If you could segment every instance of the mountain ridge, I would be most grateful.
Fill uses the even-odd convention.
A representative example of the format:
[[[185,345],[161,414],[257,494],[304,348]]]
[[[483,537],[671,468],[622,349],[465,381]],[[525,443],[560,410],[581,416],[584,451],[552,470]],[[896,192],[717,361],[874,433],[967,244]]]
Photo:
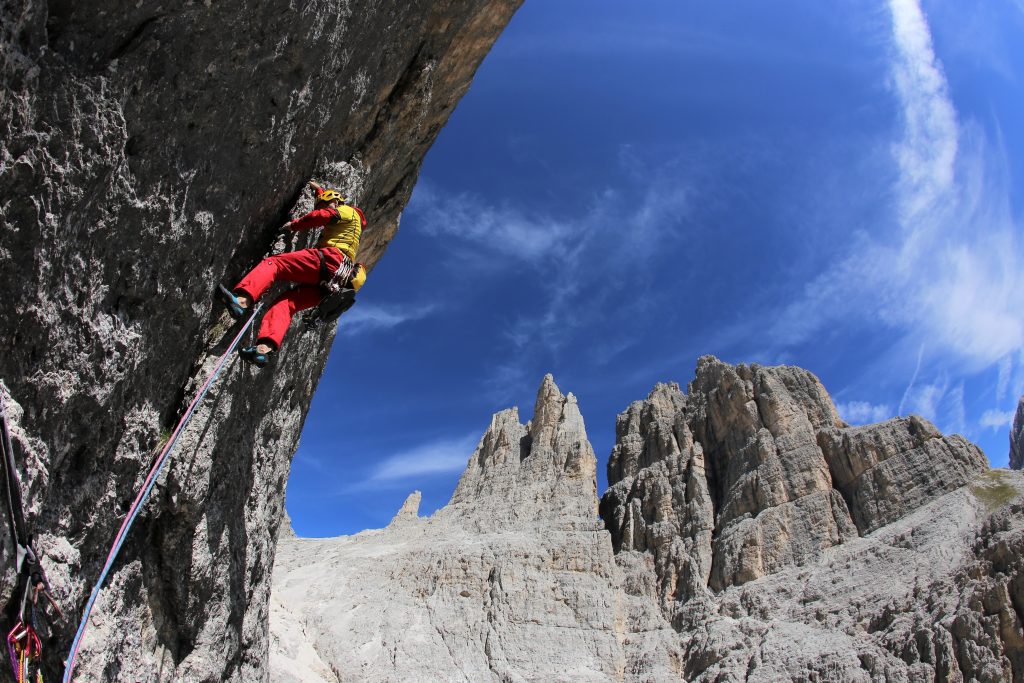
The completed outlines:
[[[1010,680],[1024,673],[1019,604],[1024,606],[1024,567],[1017,551],[1024,550],[1024,475],[989,468],[982,452],[959,437],[945,437],[918,416],[858,428],[843,423],[818,378],[799,368],[728,365],[704,356],[686,395],[674,384],[661,384],[618,416],[616,444],[608,463],[610,487],[601,500],[602,523],[589,516],[597,479],[583,466],[572,487],[561,486],[559,468],[539,464],[565,462],[573,452],[596,464],[571,395],[562,395],[549,375],[541,384],[535,416],[540,433],[562,424],[564,453],[520,448],[533,425],[521,425],[514,409],[495,414],[448,505],[427,518],[406,516],[386,528],[334,539],[284,541],[274,577],[272,667],[281,681],[388,680],[502,681],[825,680]],[[934,469],[921,487],[913,485],[923,461]],[[530,502],[519,516],[507,512],[516,500]]]

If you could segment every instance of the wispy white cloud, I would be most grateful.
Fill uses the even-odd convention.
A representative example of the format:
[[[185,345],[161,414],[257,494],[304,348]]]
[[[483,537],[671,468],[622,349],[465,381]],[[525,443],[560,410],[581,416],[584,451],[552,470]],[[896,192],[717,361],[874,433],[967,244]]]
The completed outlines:
[[[648,178],[644,183],[644,189],[636,193],[608,188],[597,193],[586,212],[569,219],[560,219],[538,210],[524,200],[522,204],[504,203],[496,206],[475,195],[466,193],[446,195],[425,182],[417,184],[410,206],[418,214],[417,228],[428,235],[449,237],[454,253],[486,261],[491,268],[516,267],[525,263],[547,271],[551,264],[559,264],[559,272],[582,265],[582,255],[610,260],[622,257],[619,249],[628,245],[632,260],[648,257],[665,245],[659,238],[688,211],[692,190],[675,178],[658,181]],[[638,164],[628,153],[623,158],[623,163]]]
[[[926,18],[916,0],[891,0],[896,58],[893,68],[894,87],[904,112],[903,135],[893,150],[900,169],[900,224],[904,236],[898,246],[876,248],[868,256],[886,258],[893,270],[880,279],[896,295],[884,310],[891,322],[912,328],[944,345],[945,349],[977,367],[989,366],[1024,345],[1024,311],[1017,302],[1024,283],[1024,271],[1018,266],[1024,256],[1019,229],[1009,209],[1007,167],[1001,139],[991,143],[978,124],[959,124],[940,63],[935,55]]]
[[[966,433],[968,428],[964,383],[960,381],[952,381],[948,373],[943,371],[938,373],[934,381],[918,384],[910,389],[905,401],[905,414],[916,414],[924,417],[935,424],[942,431],[948,433]]]
[[[441,475],[447,475],[458,472],[464,469],[478,442],[480,436],[476,433],[436,441],[391,455],[377,463],[366,477],[344,488],[345,492],[392,488],[405,485],[414,480]]]
[[[892,190],[895,201],[893,230],[864,232],[853,240],[847,254],[825,268],[775,318],[767,333],[770,341],[783,348],[808,341],[836,325],[864,325],[893,337],[892,352],[927,343],[928,353],[913,373],[930,379],[932,389],[943,384],[932,377],[940,366],[964,376],[992,367],[1024,347],[1024,309],[1019,302],[1024,286],[1024,230],[1012,213],[1009,166],[1000,132],[987,133],[977,121],[959,121],[940,62],[936,56],[926,18],[916,0],[891,0],[893,58],[891,87],[903,115],[891,153],[898,175]],[[929,409],[928,391],[912,384],[903,403],[915,400],[924,409]],[[948,421],[963,424],[952,412]]]
[[[940,64],[933,51],[930,31],[923,13],[916,0],[890,0],[890,7],[893,19],[893,33],[896,52],[892,73],[896,90],[903,107],[904,123],[903,137],[893,147],[901,172],[901,208],[904,227],[913,226],[940,202],[944,201],[954,181],[954,168],[959,138],[956,114],[948,94],[948,86]]]
[[[933,383],[927,383],[914,388],[908,398],[908,412],[922,415],[931,421],[937,421],[939,413],[940,404],[948,389],[948,384],[945,380]]]
[[[563,258],[583,226],[578,222],[562,222],[545,215],[539,215],[525,202],[519,206],[508,204],[497,206],[491,205],[478,196],[466,193],[447,195],[440,193],[427,183],[421,182],[417,186],[410,205],[421,217],[417,227],[428,235],[449,237],[456,247],[469,247],[491,259],[498,255],[508,262],[524,261],[530,263]]]
[[[338,324],[339,333],[350,336],[368,332],[390,329],[406,323],[424,318],[435,312],[436,308],[435,304],[427,304],[416,306],[382,306],[362,303],[355,306],[348,311],[339,319]]]
[[[908,384],[902,396],[897,413],[900,415],[905,415],[904,408],[910,395],[913,390],[920,371],[924,353],[924,344],[921,344],[919,348],[915,368]]]
[[[673,242],[687,237],[677,228],[689,211],[693,189],[674,174],[649,173],[638,188],[606,189],[596,193],[588,208],[578,216],[563,220],[533,208],[528,203],[496,205],[470,194],[445,195],[422,181],[417,187],[412,204],[417,216],[417,230],[449,239],[451,257],[459,260],[459,267],[493,272],[512,268],[544,279],[543,297],[529,314],[510,320],[504,336],[515,353],[559,350],[584,326],[606,314],[605,303],[621,297],[626,277],[633,292],[641,285],[648,260],[661,256]],[[624,149],[622,161],[632,173],[639,173],[637,159]],[[623,256],[629,254],[628,272]]]
[[[1013,357],[1011,353],[1007,355],[999,361],[996,391],[996,402],[1002,402],[1005,397],[1010,386],[1013,370]]]
[[[844,420],[852,424],[861,425],[882,422],[893,417],[892,407],[886,404],[877,405],[864,401],[851,401],[847,402],[837,403],[836,407]]]
[[[987,428],[996,429],[1008,427],[1012,424],[1013,419],[1016,412],[1012,410],[1008,411],[988,410],[984,412],[979,421],[980,425]]]

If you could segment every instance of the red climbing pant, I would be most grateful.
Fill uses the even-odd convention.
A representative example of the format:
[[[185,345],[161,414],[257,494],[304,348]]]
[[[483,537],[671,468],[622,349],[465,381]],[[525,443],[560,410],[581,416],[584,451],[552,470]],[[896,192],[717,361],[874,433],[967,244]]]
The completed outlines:
[[[344,257],[337,248],[328,247],[321,249],[305,249],[273,256],[263,260],[233,288],[234,292],[247,294],[254,302],[275,282],[285,281],[308,285],[290,290],[278,297],[264,315],[258,335],[258,342],[268,344],[279,350],[294,313],[319,305],[321,300],[320,283],[320,251],[324,253],[326,267],[331,274],[340,266]]]

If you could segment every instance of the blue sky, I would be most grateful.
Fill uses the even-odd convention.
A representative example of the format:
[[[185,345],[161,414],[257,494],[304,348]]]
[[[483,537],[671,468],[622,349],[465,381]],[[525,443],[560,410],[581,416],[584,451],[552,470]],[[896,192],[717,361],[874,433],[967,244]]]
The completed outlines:
[[[697,357],[710,353],[732,363],[797,364],[817,373],[850,423],[874,422],[914,412],[981,445],[995,466],[1006,466],[1009,419],[1024,388],[1024,191],[1024,87],[1024,1],[996,0],[968,9],[958,1],[720,3],[660,0],[626,4],[604,0],[527,1],[498,42],[431,151],[397,235],[342,324],[304,430],[289,484],[287,506],[299,535],[331,536],[385,525],[412,489],[423,491],[422,514],[444,505],[493,412],[517,405],[525,422],[544,372],[577,396],[598,458],[601,491],[617,414],[661,381],[690,382]]]

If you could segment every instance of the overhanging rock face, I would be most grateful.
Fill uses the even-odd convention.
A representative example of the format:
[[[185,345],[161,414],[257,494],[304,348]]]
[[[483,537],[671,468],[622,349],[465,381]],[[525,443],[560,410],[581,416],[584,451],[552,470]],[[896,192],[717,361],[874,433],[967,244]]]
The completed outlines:
[[[18,458],[26,464],[27,505],[57,595],[74,622],[153,455],[225,346],[232,325],[209,295],[215,282],[234,279],[268,252],[305,246],[302,241],[273,241],[276,229],[292,213],[310,208],[299,192],[310,177],[341,187],[370,217],[360,258],[373,266],[393,236],[425,153],[469,84],[473,72],[522,0],[244,2],[185,3],[23,0],[5,4],[0,23],[0,197],[0,288],[7,303],[0,311],[0,375],[14,397]],[[289,463],[332,340],[333,329],[300,335],[294,328],[271,370],[258,373],[233,364],[200,409],[122,553],[97,608],[77,670],[80,680],[267,680],[267,610],[270,574]],[[56,677],[76,624],[66,622],[45,633],[48,677]],[[8,572],[0,589],[10,597],[14,576]]]

